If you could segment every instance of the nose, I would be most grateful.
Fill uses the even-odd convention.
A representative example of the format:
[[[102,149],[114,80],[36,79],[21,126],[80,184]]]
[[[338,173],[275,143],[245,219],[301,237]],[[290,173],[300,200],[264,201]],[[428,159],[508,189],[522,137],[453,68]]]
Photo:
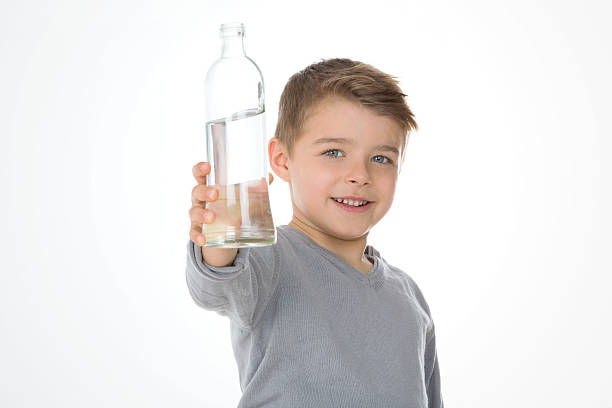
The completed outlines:
[[[345,179],[345,181],[349,184],[365,185],[370,183],[370,180],[368,172],[366,168],[363,164],[354,164],[350,169]]]

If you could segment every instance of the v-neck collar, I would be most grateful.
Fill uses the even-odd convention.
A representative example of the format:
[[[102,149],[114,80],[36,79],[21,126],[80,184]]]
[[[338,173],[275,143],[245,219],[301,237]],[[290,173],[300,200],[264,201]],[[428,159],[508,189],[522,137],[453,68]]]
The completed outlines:
[[[341,263],[349,276],[356,279],[369,286],[379,286],[382,281],[383,274],[382,271],[383,266],[381,260],[380,253],[372,245],[366,245],[364,253],[369,260],[373,262],[373,266],[367,274],[364,274],[344,259],[326,248],[318,244],[302,231],[290,225],[279,225],[278,228],[289,233],[290,235],[299,239],[312,248],[322,253],[322,255],[333,261]]]

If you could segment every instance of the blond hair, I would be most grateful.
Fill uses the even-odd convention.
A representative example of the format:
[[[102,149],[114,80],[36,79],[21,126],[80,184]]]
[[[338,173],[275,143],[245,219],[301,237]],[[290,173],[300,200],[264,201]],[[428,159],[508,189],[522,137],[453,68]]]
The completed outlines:
[[[389,117],[395,121],[403,131],[401,142],[401,162],[403,163],[409,135],[418,128],[412,112],[404,99],[407,95],[403,93],[395,77],[385,73],[368,64],[345,58],[334,58],[325,60],[312,64],[291,76],[284,88],[279,103],[279,112],[275,135],[287,148],[289,156],[292,157],[294,147],[303,129],[304,123],[317,104],[329,96],[339,96],[358,103],[381,115]]]

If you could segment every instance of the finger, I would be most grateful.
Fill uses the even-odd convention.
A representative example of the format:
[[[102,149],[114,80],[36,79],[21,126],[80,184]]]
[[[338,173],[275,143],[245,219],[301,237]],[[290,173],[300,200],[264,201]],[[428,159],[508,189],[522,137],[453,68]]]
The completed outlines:
[[[196,206],[195,206],[190,209],[189,214],[192,226],[195,225],[199,225],[201,232],[202,224],[210,224],[214,222],[216,218],[216,214],[214,211],[206,209]]]
[[[207,200],[212,202],[217,200],[219,195],[218,191],[216,187],[208,186],[201,184],[197,184],[192,190],[192,205],[197,205],[202,206]]]
[[[210,163],[206,162],[200,162],[193,166],[192,171],[194,177],[198,183],[199,184],[206,184],[206,176],[210,171]]]
[[[191,195],[192,206],[197,206],[204,207],[205,205],[205,200],[203,200],[204,194],[202,193],[202,189],[206,187],[204,186],[206,185],[198,184],[197,185],[193,187]]]
[[[205,241],[205,237],[202,233],[202,229],[201,227],[195,226],[195,228],[192,224],[192,227],[190,231],[190,238],[196,245],[200,246],[204,245]]]
[[[269,173],[269,184],[271,184],[274,179],[274,177],[272,173]]]

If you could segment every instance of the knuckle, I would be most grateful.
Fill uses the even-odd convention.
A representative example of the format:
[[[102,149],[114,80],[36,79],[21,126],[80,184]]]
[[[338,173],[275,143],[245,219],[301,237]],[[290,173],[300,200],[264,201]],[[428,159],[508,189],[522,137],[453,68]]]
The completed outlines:
[[[201,224],[205,222],[206,209],[202,209],[201,210],[197,212],[197,221]]]
[[[199,230],[196,228],[192,228],[190,231],[190,237],[193,242],[196,242],[197,236],[202,232],[200,228]]]
[[[201,188],[199,184],[195,186],[194,186],[192,190],[192,197],[198,199],[198,200],[202,200],[201,195]]]
[[[190,212],[190,217],[192,224],[192,226],[195,225],[201,224],[201,213],[202,209],[194,206]]]
[[[193,223],[201,223],[203,219],[203,215],[206,210],[203,207],[199,206],[194,206],[190,209],[189,213],[190,219],[191,219]]]
[[[190,232],[196,235],[196,236],[200,233],[202,232],[202,228],[203,228],[202,224],[194,220],[191,224],[191,228]]]

